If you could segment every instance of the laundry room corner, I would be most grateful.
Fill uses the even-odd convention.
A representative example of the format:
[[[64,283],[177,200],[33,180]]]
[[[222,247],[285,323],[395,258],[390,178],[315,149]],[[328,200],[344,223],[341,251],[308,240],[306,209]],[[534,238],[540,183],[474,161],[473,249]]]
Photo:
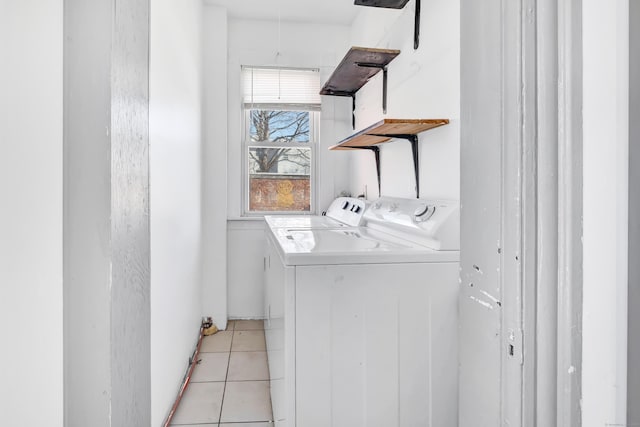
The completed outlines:
[[[203,43],[202,47],[203,65],[203,141],[202,164],[203,242],[202,284],[202,316],[211,316],[218,329],[226,329],[228,316],[227,307],[227,201],[228,197],[227,176],[228,161],[227,156],[228,115],[227,104],[228,88],[227,64],[228,50],[228,18],[226,9],[210,5],[205,3],[203,7]]]
[[[262,288],[264,233],[263,217],[247,215],[243,207],[243,198],[247,194],[243,188],[242,171],[243,141],[241,67],[249,65],[272,65],[314,68],[319,69],[321,78],[327,78],[348,45],[348,25],[290,22],[283,20],[256,20],[228,16],[228,62],[226,95],[228,144],[226,154],[227,175],[225,192],[228,196],[226,203],[227,226],[226,235],[227,313],[228,319],[264,319],[264,293]],[[318,161],[316,166],[323,177],[313,189],[317,213],[327,208],[330,202],[342,191],[347,189],[347,158],[339,153],[328,152],[327,148],[349,132],[348,118],[349,103],[341,99],[324,101],[320,118]],[[213,108],[218,108],[224,98],[213,92],[206,99]],[[216,59],[218,68],[223,61]],[[221,161],[218,157],[215,164],[219,165]],[[218,289],[217,297],[222,294]]]

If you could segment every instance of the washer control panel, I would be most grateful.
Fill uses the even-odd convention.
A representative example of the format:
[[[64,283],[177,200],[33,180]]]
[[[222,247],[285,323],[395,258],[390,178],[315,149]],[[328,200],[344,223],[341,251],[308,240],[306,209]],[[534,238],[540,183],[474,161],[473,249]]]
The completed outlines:
[[[326,212],[326,216],[351,226],[359,226],[362,220],[362,218],[366,209],[366,203],[364,200],[350,197],[337,197],[331,204]]]
[[[364,225],[382,230],[391,234],[395,234],[417,243],[422,244],[437,250],[459,250],[459,202],[451,200],[403,199],[402,198],[382,197],[370,205],[364,216]]]

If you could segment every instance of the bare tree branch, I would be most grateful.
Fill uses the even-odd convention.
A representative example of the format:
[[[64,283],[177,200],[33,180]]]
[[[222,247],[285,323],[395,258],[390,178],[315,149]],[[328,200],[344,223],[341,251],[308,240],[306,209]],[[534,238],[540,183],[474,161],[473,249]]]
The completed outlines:
[[[251,124],[251,139],[256,142],[270,141],[275,142],[304,142],[309,140],[309,113],[304,111],[256,110],[251,110],[250,114]],[[250,151],[250,159],[256,163],[259,172],[278,172],[278,162],[285,161],[297,165],[306,169],[310,166],[309,150],[277,148],[254,148],[255,152]]]

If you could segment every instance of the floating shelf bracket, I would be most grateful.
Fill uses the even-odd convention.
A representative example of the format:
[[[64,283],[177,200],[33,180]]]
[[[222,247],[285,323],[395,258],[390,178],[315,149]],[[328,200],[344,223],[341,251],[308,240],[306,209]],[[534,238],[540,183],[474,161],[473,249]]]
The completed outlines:
[[[357,67],[372,68],[378,69],[383,71],[383,79],[382,100],[383,114],[387,114],[387,87],[388,75],[387,66],[384,64],[368,63],[360,62],[356,62]],[[354,101],[355,99],[355,93],[354,95]],[[355,111],[355,104],[354,109]]]
[[[355,91],[352,95],[351,93],[352,103],[352,129],[356,130],[355,129],[356,123],[356,94]]]
[[[351,148],[358,149],[362,149],[369,150],[373,152],[375,157],[376,170],[378,189],[378,195],[380,198],[381,194],[381,179],[380,164],[381,166],[380,159],[380,151],[379,147],[375,146],[363,146],[359,147],[353,147]]]
[[[399,139],[404,139],[410,142],[411,146],[413,162],[416,187],[416,198],[420,198],[420,191],[419,168],[419,151],[418,146],[419,140],[418,135],[414,134],[368,134],[374,136],[387,137]]]
[[[414,28],[414,50],[417,50],[419,46],[420,28],[421,3],[421,0],[415,0],[415,5]]]

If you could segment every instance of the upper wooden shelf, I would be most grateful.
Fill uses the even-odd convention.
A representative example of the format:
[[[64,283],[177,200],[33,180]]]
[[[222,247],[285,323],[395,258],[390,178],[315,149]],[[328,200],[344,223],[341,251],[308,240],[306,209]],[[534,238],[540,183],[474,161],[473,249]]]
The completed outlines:
[[[400,54],[399,50],[352,47],[348,52],[320,91],[320,95],[347,96],[354,96],[357,91],[396,57]]]
[[[409,0],[355,0],[353,4],[361,6],[377,7],[397,9],[402,9],[407,4]]]
[[[354,4],[358,6],[376,7],[380,8],[403,9],[408,2],[408,0],[355,0]],[[421,5],[421,0],[415,0],[414,25],[414,50],[419,48],[420,23]]]
[[[329,148],[330,150],[351,149],[356,149],[364,147],[368,147],[387,142],[392,139],[398,137],[405,138],[411,135],[416,135],[420,133],[449,123],[449,119],[384,119],[346,138],[335,145]]]

